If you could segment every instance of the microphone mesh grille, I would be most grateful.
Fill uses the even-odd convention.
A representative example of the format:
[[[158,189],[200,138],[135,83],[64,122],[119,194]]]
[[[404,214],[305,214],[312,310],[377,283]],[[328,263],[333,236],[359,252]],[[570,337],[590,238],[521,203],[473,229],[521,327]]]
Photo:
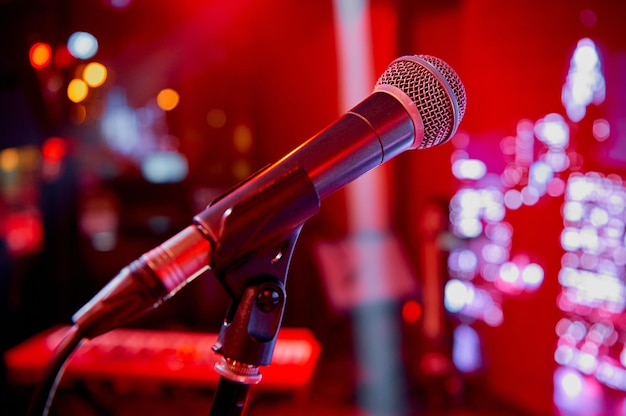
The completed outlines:
[[[391,64],[378,80],[377,85],[391,85],[403,91],[415,104],[421,116],[424,127],[424,136],[421,143],[417,148],[428,148],[447,141],[455,131],[465,112],[466,102],[465,89],[460,79],[453,69],[441,59],[427,55],[417,55],[413,57],[407,57],[398,59]],[[427,68],[420,60],[426,61],[434,67],[436,71]],[[453,98],[447,93],[448,89],[452,91]],[[457,110],[451,100],[456,100]]]

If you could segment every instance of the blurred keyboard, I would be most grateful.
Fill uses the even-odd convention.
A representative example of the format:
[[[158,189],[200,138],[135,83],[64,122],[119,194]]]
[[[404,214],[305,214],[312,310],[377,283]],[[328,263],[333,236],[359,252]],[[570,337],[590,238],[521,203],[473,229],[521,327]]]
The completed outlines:
[[[118,384],[133,384],[146,383],[163,386],[185,386],[205,388],[215,388],[220,377],[214,370],[214,364],[222,357],[212,351],[218,335],[192,332],[127,329],[117,329],[82,344],[71,357],[63,377],[64,382],[75,380],[102,381]],[[320,352],[320,346],[310,330],[295,328],[282,328],[279,334],[271,364],[260,369],[263,377],[257,388],[264,391],[290,392],[306,385],[310,380]],[[5,357],[9,382],[17,384],[34,384],[37,376],[48,361],[69,327],[57,327],[35,336],[6,352]]]

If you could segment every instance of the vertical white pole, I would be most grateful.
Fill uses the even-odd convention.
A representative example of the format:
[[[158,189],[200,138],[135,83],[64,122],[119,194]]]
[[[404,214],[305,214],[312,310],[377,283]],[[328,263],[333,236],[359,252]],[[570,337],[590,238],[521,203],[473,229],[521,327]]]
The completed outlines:
[[[340,113],[344,112],[356,104],[371,93],[376,79],[374,74],[373,63],[369,6],[368,0],[334,0],[334,13],[336,36],[338,68]],[[347,197],[349,229],[355,234],[365,230],[384,232],[388,231],[390,220],[385,165],[379,167],[355,181],[346,188]]]
[[[372,302],[365,299],[352,306],[352,320],[356,358],[360,375],[357,394],[358,405],[363,415],[382,415],[397,416],[406,414],[407,410],[404,401],[404,379],[400,357],[401,343],[397,315],[398,304],[392,300]],[[381,248],[390,237],[390,216],[387,171],[384,164],[365,175],[346,187],[346,200],[350,239],[355,259],[354,277],[357,281],[357,286],[371,292],[388,286],[385,280],[393,279],[385,253]],[[349,109],[371,93],[375,82],[372,51],[370,9],[368,0],[334,0],[334,14],[338,60],[340,107],[341,112]]]

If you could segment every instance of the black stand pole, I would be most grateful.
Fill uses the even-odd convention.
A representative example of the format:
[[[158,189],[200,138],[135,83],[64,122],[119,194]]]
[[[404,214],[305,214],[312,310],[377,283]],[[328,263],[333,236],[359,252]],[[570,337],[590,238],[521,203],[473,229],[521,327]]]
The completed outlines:
[[[249,385],[229,380],[225,377],[221,377],[215,395],[211,411],[210,416],[238,416],[243,414],[247,401]]]

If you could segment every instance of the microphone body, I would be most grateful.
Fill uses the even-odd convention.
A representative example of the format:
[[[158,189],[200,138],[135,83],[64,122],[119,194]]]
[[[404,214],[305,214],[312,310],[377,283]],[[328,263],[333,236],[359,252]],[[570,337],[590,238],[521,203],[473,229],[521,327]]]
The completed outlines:
[[[288,229],[295,229],[318,211],[320,201],[372,169],[406,150],[430,147],[446,141],[453,135],[465,109],[464,89],[455,73],[444,62],[430,56],[416,56],[397,59],[380,79],[373,93],[333,123],[274,164],[269,165],[212,202],[194,217],[192,224],[156,248],[146,253],[126,267],[88,303],[73,316],[73,321],[88,339],[129,322],[163,302],[204,271],[218,272],[247,252],[224,253],[225,239],[233,237],[224,235],[234,208],[244,206],[253,211],[258,205],[261,213],[279,213],[281,218],[263,224],[264,219],[253,216],[230,233],[237,242],[255,240],[248,248],[257,249]],[[304,178],[304,189],[278,185],[293,175]],[[281,211],[286,205],[293,214],[283,215]]]

